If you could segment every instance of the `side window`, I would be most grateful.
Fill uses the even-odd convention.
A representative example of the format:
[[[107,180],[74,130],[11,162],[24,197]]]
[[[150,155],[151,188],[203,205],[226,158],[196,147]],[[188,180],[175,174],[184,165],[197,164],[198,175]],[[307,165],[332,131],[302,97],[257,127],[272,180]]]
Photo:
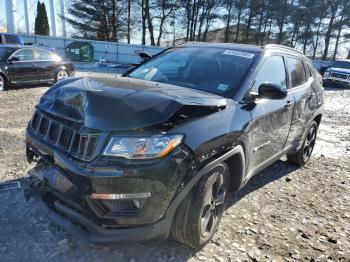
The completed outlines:
[[[19,44],[19,40],[18,40],[17,36],[8,34],[9,35],[5,35],[5,40],[6,44]]]
[[[34,59],[33,53],[32,49],[24,49],[17,51],[12,58],[13,61],[33,61]]]
[[[304,84],[306,81],[306,77],[304,68],[303,64],[301,60],[289,57],[286,57],[286,62],[287,64],[289,77],[291,85],[292,88]]]
[[[260,85],[266,82],[277,84],[282,85],[280,86],[286,87],[286,74],[284,62],[282,57],[280,56],[272,56],[265,61],[257,76],[256,77],[252,90],[253,92],[257,92]]]
[[[43,60],[47,61],[47,60],[51,61],[52,59],[52,55],[49,51],[41,49],[37,49],[35,53],[35,59],[38,60]]]

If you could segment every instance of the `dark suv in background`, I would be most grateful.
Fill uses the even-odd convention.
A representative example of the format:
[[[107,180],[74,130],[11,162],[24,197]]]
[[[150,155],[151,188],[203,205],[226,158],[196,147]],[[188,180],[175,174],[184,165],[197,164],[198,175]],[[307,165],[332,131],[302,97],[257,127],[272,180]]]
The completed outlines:
[[[33,84],[51,82],[56,82],[66,77],[74,75],[74,68],[72,63],[62,58],[56,54],[40,47],[8,45],[0,45],[0,91],[6,90],[13,85]]]
[[[21,35],[13,33],[0,33],[0,45],[19,45],[23,46],[24,44],[24,42]]]
[[[334,62],[331,66],[327,68],[323,76],[323,82],[325,86],[337,86],[350,88],[350,59],[345,59],[343,60],[339,60]]]
[[[170,235],[178,241],[194,248],[200,248],[211,239],[218,227],[223,214],[227,192],[240,190],[251,177],[286,154],[290,162],[303,166],[308,161],[314,148],[318,126],[321,122],[323,103],[323,89],[317,73],[307,58],[293,49],[278,45],[256,46],[225,44],[187,44],[180,47],[169,49],[159,54],[120,77],[104,79],[86,78],[68,78],[57,83],[42,96],[26,131],[28,161],[38,163],[31,171],[25,192],[27,198],[33,197],[40,202],[50,218],[71,233],[95,243],[144,240],[155,238],[166,238]]]

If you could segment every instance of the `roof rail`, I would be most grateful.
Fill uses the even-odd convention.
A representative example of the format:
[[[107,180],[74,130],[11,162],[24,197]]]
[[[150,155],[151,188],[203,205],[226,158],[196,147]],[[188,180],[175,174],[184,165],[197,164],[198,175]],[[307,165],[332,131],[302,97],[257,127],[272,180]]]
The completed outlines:
[[[304,55],[303,53],[291,47],[286,46],[277,44],[268,44],[264,46],[265,50],[267,48],[278,48],[287,50],[296,52],[297,53]]]

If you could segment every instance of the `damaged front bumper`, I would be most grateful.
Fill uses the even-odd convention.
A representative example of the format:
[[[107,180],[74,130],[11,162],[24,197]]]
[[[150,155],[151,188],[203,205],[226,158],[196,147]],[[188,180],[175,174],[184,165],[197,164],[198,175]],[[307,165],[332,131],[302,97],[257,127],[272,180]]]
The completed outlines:
[[[164,239],[168,237],[176,209],[191,187],[190,183],[193,167],[193,158],[181,146],[164,159],[145,165],[140,164],[132,166],[115,164],[112,160],[100,160],[91,164],[80,165],[58,152],[53,156],[42,154],[46,146],[44,142],[31,140],[28,135],[27,157],[40,159],[38,165],[28,172],[29,177],[23,186],[26,198],[32,198],[41,205],[50,219],[64,229],[69,232],[92,243],[105,243],[121,241],[139,241],[157,238]],[[124,199],[101,199],[102,195],[124,196]],[[106,162],[113,165],[106,166]],[[94,195],[100,196],[94,199]]]

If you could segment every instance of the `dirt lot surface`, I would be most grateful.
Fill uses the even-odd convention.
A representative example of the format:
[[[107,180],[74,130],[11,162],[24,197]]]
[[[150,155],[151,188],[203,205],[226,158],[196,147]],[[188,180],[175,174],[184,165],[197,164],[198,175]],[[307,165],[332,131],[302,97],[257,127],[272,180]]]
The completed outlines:
[[[50,222],[32,202],[26,203],[21,190],[14,190],[0,193],[0,261],[159,261],[299,261],[350,261],[350,90],[328,89],[326,93],[326,109],[320,129],[314,156],[306,167],[299,169],[282,159],[253,178],[243,190],[229,199],[226,211],[219,230],[212,241],[201,251],[195,252],[179,245],[173,241],[138,243],[121,243],[106,247],[95,246],[76,239]],[[20,88],[0,93],[0,182],[23,178],[30,167],[25,160],[24,130],[32,114],[34,106],[47,87],[34,87],[30,88]]]

